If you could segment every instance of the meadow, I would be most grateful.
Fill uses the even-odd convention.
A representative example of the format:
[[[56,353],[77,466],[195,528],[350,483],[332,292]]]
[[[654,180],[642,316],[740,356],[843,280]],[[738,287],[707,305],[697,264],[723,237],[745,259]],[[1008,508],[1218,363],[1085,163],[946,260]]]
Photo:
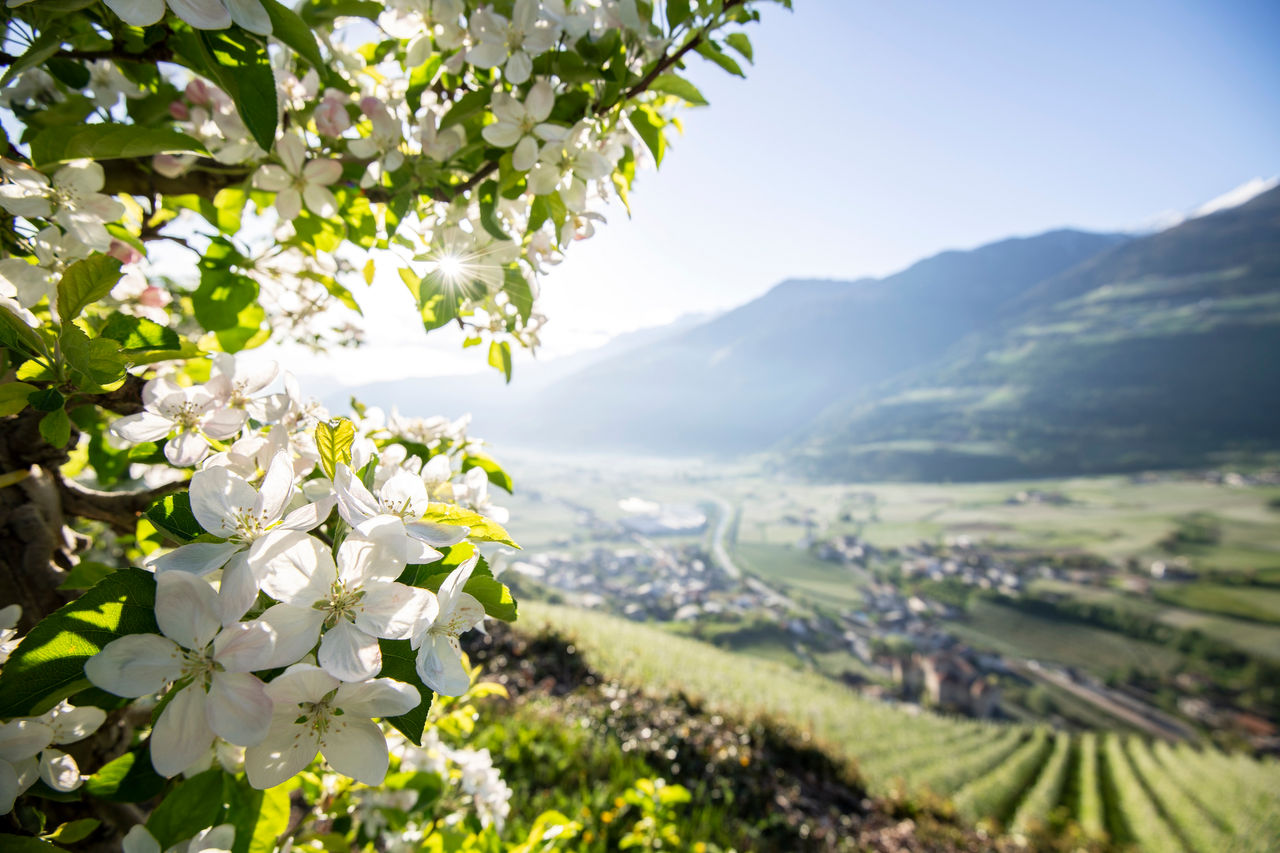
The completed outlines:
[[[881,795],[939,798],[966,820],[1035,837],[1038,832],[1077,833],[1154,853],[1270,850],[1280,831],[1280,765],[1184,744],[1175,747],[1114,733],[1075,735],[1052,733],[1040,726],[973,721],[905,710],[886,703],[867,700],[821,676],[766,660],[751,659],[652,627],[593,612],[529,602],[523,606],[521,633],[551,632],[567,638],[593,671],[651,695],[683,696],[711,713],[746,723],[761,721],[814,745],[861,777],[871,792]],[[1202,783],[1206,779],[1228,796],[1214,796]]]

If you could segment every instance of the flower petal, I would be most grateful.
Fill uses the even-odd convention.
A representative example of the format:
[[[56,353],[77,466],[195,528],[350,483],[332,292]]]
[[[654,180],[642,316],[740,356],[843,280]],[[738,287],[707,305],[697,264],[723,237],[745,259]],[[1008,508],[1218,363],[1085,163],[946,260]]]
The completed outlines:
[[[7,723],[0,723],[0,763],[8,762],[12,763],[33,757],[49,746],[53,738],[53,730],[45,724],[34,720],[15,720]]]
[[[272,721],[273,705],[260,679],[246,672],[219,672],[213,676],[206,704],[207,722],[214,733],[231,743],[242,746],[252,746],[262,741],[266,736]]]
[[[423,701],[419,691],[411,685],[389,678],[377,678],[365,682],[344,684],[340,686],[334,700],[334,706],[355,717],[363,718],[397,716],[407,713],[418,706]]]
[[[522,135],[518,125],[500,121],[486,126],[481,131],[482,137],[489,143],[498,147],[506,148],[515,145]]]
[[[155,616],[161,631],[164,635],[186,649],[201,651],[210,643],[221,628],[220,611],[217,594],[209,583],[185,572],[167,572],[157,576]]]
[[[331,495],[313,503],[307,504],[292,511],[286,515],[280,523],[279,528],[287,530],[294,530],[309,531],[324,522],[332,511],[337,501],[336,496]]]
[[[319,737],[314,728],[295,724],[292,715],[276,714],[265,738],[258,744],[247,749],[245,753],[245,770],[249,782],[254,788],[265,789],[281,784],[306,768],[319,752]]]
[[[260,584],[263,591],[280,602],[308,607],[325,597],[337,577],[336,567],[327,547],[318,540],[300,531],[292,531],[270,539],[263,553],[256,548],[251,551],[250,560],[261,579]]]
[[[122,840],[122,853],[162,853],[159,843],[151,833],[141,824],[135,824],[128,832]]]
[[[74,758],[56,749],[45,749],[40,756],[39,771],[40,778],[51,788],[57,791],[66,792],[74,790],[80,786],[83,781],[77,764]]]
[[[461,647],[456,638],[432,632],[420,648],[416,662],[416,670],[423,683],[439,694],[449,696],[460,696],[470,688],[470,676],[461,661]]]
[[[526,109],[535,122],[544,122],[549,117],[554,106],[554,92],[549,82],[545,79],[541,79],[531,87],[525,102]]]
[[[362,681],[376,676],[381,669],[382,661],[381,651],[377,639],[371,636],[344,619],[321,636],[318,661],[325,671],[344,681]]]
[[[171,778],[195,763],[212,747],[215,735],[208,725],[206,710],[207,696],[201,687],[193,684],[181,689],[163,710],[152,731],[151,738],[152,763],[156,771],[162,775]]]
[[[414,588],[400,583],[375,581],[364,586],[365,598],[361,601],[362,610],[356,615],[355,626],[372,636],[390,639],[408,639],[435,597],[429,590]]]
[[[158,574],[175,571],[202,576],[222,567],[239,551],[244,550],[244,546],[235,542],[192,542],[177,548],[162,555],[150,558],[145,564]]]
[[[328,158],[311,160],[303,168],[302,175],[309,184],[324,186],[330,185],[340,179],[342,174],[342,167],[339,161]]]
[[[204,436],[195,432],[184,432],[177,435],[166,444],[164,452],[166,459],[176,467],[183,468],[193,466],[204,458],[208,453],[209,445]]]
[[[222,30],[231,26],[232,18],[221,0],[167,0],[169,8],[183,20],[194,28],[205,30]]]
[[[234,23],[247,30],[264,36],[272,34],[272,22],[260,0],[223,0]]]
[[[123,417],[113,422],[109,428],[112,433],[122,439],[131,443],[158,441],[169,435],[175,429],[172,421],[152,412],[145,411],[140,413]]]
[[[297,706],[318,703],[329,693],[341,686],[339,681],[319,667],[309,664],[296,664],[268,684],[266,689],[275,706],[276,713],[296,716]]]
[[[192,512],[201,526],[208,532],[216,536],[225,537],[236,533],[240,518],[253,510],[259,494],[249,483],[222,467],[211,467],[195,472],[190,481],[190,501]]]
[[[257,578],[252,571],[248,549],[239,552],[228,562],[223,570],[218,592],[220,618],[223,625],[228,626],[238,622],[255,603],[259,591]]]
[[[140,27],[148,26],[156,23],[163,18],[165,11],[165,5],[164,0],[105,0],[106,5],[122,20],[131,26]]]
[[[273,192],[280,192],[292,186],[294,177],[282,167],[272,164],[262,165],[254,175],[253,181],[255,188]]]
[[[271,668],[293,665],[314,649],[319,638],[325,615],[318,610],[277,603],[268,609],[258,618],[276,631],[276,641],[272,657],[264,667]]]
[[[337,201],[332,192],[325,187],[315,184],[307,184],[303,190],[303,197],[309,211],[322,218],[333,218],[337,212]]]
[[[527,171],[536,163],[539,149],[537,142],[533,137],[527,136],[520,140],[513,153],[512,162],[513,167],[519,171]]]
[[[333,719],[321,739],[320,750],[335,771],[368,785],[380,785],[384,780],[389,762],[388,750],[385,738],[378,726],[366,719],[359,719],[345,715]]]
[[[297,189],[290,187],[278,193],[275,202],[275,206],[280,217],[285,220],[293,220],[300,214],[302,206],[302,199]]]
[[[93,685],[116,695],[133,698],[156,693],[182,675],[183,655],[179,647],[171,640],[156,634],[132,634],[113,640],[85,663],[85,674]]]
[[[294,475],[291,454],[287,451],[280,451],[273,457],[264,477],[254,507],[265,525],[278,520],[294,491]]]
[[[222,630],[213,642],[213,659],[228,672],[248,672],[267,668],[267,662],[274,654],[276,635],[274,627],[259,620],[234,624]]]

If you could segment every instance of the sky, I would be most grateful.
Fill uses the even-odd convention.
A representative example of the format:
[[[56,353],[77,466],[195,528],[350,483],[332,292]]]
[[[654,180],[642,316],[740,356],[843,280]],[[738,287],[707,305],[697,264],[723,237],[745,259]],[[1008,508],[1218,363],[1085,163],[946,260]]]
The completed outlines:
[[[721,311],[745,303],[786,278],[852,278],[890,273],[939,251],[1067,226],[1096,230],[1149,229],[1176,219],[1240,185],[1280,174],[1280,3],[1122,0],[1115,2],[796,0],[794,13],[768,5],[761,24],[749,28],[756,56],[743,81],[699,59],[686,72],[712,104],[684,114],[686,134],[673,140],[660,171],[642,173],[632,191],[633,218],[617,207],[592,239],[576,243],[543,282],[542,308],[549,317],[539,358],[552,358],[599,344],[627,330],[663,324],[685,313]],[[404,287],[381,277],[364,297],[374,346],[309,363],[299,371],[355,383],[377,365],[381,375],[440,375],[485,369],[480,348],[462,352],[449,331],[424,340]]]

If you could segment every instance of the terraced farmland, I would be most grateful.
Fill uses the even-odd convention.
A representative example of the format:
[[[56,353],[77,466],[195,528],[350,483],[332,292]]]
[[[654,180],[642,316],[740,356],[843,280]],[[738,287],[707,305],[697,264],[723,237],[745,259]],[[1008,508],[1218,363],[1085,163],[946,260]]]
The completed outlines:
[[[951,799],[962,818],[1026,836],[1074,822],[1086,836],[1102,838],[1149,853],[1259,853],[1280,849],[1280,763],[1183,745],[1174,746],[1110,732],[1073,735],[1030,726],[982,722],[906,712],[891,705],[866,699],[816,674],[744,656],[607,615],[526,602],[520,625],[525,632],[545,626],[571,637],[594,669],[609,677],[654,692],[682,693],[715,711],[747,719],[766,719],[810,739],[858,771],[873,794],[930,792]]]

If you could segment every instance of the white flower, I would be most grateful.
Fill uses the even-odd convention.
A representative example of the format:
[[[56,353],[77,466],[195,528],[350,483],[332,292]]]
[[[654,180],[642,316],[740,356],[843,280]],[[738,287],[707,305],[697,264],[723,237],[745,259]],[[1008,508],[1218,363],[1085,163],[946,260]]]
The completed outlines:
[[[192,512],[204,530],[228,541],[188,543],[148,562],[158,574],[175,570],[201,575],[223,568],[219,594],[222,623],[229,624],[238,621],[251,606],[257,595],[262,553],[270,544],[268,536],[274,531],[308,531],[323,522],[333,507],[334,499],[305,505],[284,516],[284,511],[294,493],[294,472],[290,454],[281,451],[272,459],[259,489],[224,467],[205,468],[192,474],[189,491]]]
[[[56,296],[57,284],[61,274],[70,263],[85,257],[90,253],[90,249],[72,236],[65,234],[56,226],[47,226],[31,238],[30,242],[36,261],[35,265],[21,258],[7,258],[0,261],[0,294],[14,299],[25,308],[34,306],[47,296],[51,310],[56,309]]]
[[[406,565],[396,546],[396,519],[382,516],[357,527],[339,548],[336,564],[325,544],[298,531],[274,539],[263,556],[262,589],[281,603],[269,608],[261,618],[276,629],[279,654],[272,660],[273,666],[296,662],[320,641],[318,662],[327,672],[344,681],[359,681],[375,676],[381,670],[382,658],[378,638],[407,640],[426,613],[434,613],[434,596],[428,591],[395,582]]]
[[[49,746],[53,739],[53,732],[50,727],[36,720],[15,720],[7,723],[0,723],[0,814],[6,814],[12,810],[15,799],[39,778],[38,754]]]
[[[4,160],[3,171],[9,182],[0,187],[0,207],[17,216],[51,218],[77,240],[93,250],[108,251],[112,239],[104,224],[124,216],[124,208],[119,202],[99,192],[105,184],[105,175],[101,164],[88,160],[76,160],[62,167],[54,174],[52,182],[37,170]]]
[[[337,201],[328,187],[341,178],[342,165],[334,159],[307,159],[305,145],[296,135],[286,134],[277,144],[275,149],[283,165],[268,164],[261,166],[254,176],[254,184],[257,188],[277,192],[275,207],[282,219],[291,220],[298,216],[304,203],[311,212],[323,218],[333,217],[337,212]]]
[[[210,30],[226,29],[233,23],[261,35],[269,35],[272,31],[271,21],[259,0],[167,0],[168,6],[177,16],[195,29]],[[107,6],[128,25],[143,27],[158,23],[164,17],[166,0],[104,0]]]
[[[532,70],[532,58],[550,49],[556,42],[558,31],[553,22],[540,17],[538,0],[516,0],[511,20],[487,8],[477,10],[471,17],[471,29],[478,43],[466,52],[466,61],[481,68],[492,68],[504,64],[504,76],[509,82],[518,85],[528,80]]]
[[[367,97],[361,100],[361,108],[371,121],[371,135],[352,140],[348,144],[348,151],[358,158],[371,160],[366,174],[361,181],[361,186],[367,188],[379,182],[384,174],[398,169],[404,163],[404,155],[400,149],[403,137],[401,124],[377,98]]]
[[[222,629],[217,595],[209,584],[185,572],[170,572],[156,577],[156,619],[162,634],[131,634],[114,640],[86,662],[85,674],[93,684],[118,696],[137,697],[153,694],[179,679],[189,682],[172,695],[151,732],[152,762],[158,773],[171,778],[200,759],[211,747],[216,736],[244,747],[263,739],[271,720],[271,703],[260,680],[250,673],[263,667],[274,651],[275,631],[262,622],[241,623]]]
[[[22,610],[21,606],[17,604],[12,604],[0,609],[0,667],[6,662],[17,645],[17,625],[21,618]]]
[[[479,467],[468,470],[463,476],[463,484],[467,490],[466,501],[476,512],[491,518],[499,524],[506,524],[509,518],[509,513],[506,508],[493,505],[489,496],[489,482],[486,472]]]
[[[236,409],[243,409],[260,422],[267,420],[267,399],[254,396],[271,384],[279,373],[279,365],[273,361],[251,366],[229,353],[217,353],[212,356],[213,364],[210,381],[204,386],[221,400],[223,404]]]
[[[412,647],[417,648],[416,671],[424,683],[437,693],[450,696],[462,695],[470,686],[470,675],[461,662],[462,652],[458,636],[481,623],[486,613],[480,602],[463,590],[478,561],[476,554],[451,572],[441,585],[436,597],[438,605],[434,613],[425,613],[412,640]]]
[[[350,100],[347,94],[335,89],[326,89],[324,96],[313,113],[313,119],[320,134],[333,137],[340,137],[345,130],[351,126],[351,121],[346,106]]]
[[[376,518],[391,516],[398,526],[397,549],[406,563],[429,563],[441,559],[441,554],[435,549],[456,544],[466,537],[467,528],[424,521],[423,516],[431,506],[423,478],[406,471],[395,473],[380,487],[377,498],[367,489],[346,465],[339,464],[335,472],[334,485],[340,514],[349,525],[357,527]]]
[[[528,180],[529,189],[536,195],[547,195],[559,188],[571,192],[573,184],[601,178],[611,173],[611,165],[606,157],[576,140],[567,139],[550,142],[542,148],[537,164],[531,170]],[[575,136],[582,135],[581,130]]]
[[[88,86],[94,101],[100,106],[109,110],[117,104],[122,96],[129,98],[138,98],[144,94],[140,87],[123,75],[115,63],[109,60],[95,60],[88,64],[90,78]]]
[[[538,159],[539,149],[537,140],[560,140],[565,133],[565,128],[546,122],[554,105],[554,95],[551,85],[545,80],[539,80],[531,89],[523,105],[508,92],[500,91],[493,96],[491,108],[498,121],[485,126],[482,131],[483,138],[491,144],[505,148],[515,147],[512,164],[518,171],[528,171]]]
[[[239,432],[247,419],[244,411],[223,407],[216,396],[205,385],[184,388],[163,377],[148,381],[143,390],[144,412],[120,418],[111,424],[110,431],[118,437],[134,444],[171,438],[165,448],[165,456],[175,467],[189,467],[201,461],[209,452],[209,439],[220,440],[227,439]]]
[[[359,683],[343,683],[318,667],[299,663],[271,682],[267,689],[275,708],[269,731],[261,743],[246,750],[245,763],[247,777],[252,787],[265,789],[282,783],[304,769],[320,752],[336,771],[368,785],[381,785],[389,764],[388,746],[381,730],[370,718],[403,715],[420,704],[421,697],[413,686],[392,679],[381,678]]]
[[[164,853],[229,853],[234,845],[235,829],[232,824],[223,824],[202,830],[189,840],[181,841],[165,850]],[[161,849],[157,840],[141,823],[132,827],[122,840],[122,853],[161,853]]]

